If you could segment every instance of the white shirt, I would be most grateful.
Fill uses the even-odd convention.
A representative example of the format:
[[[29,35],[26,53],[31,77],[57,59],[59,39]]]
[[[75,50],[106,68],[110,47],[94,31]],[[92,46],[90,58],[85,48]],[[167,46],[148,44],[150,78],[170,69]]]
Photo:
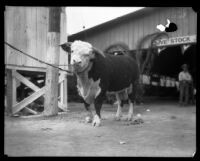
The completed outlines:
[[[190,72],[185,72],[183,71],[179,73],[179,81],[183,81],[183,80],[187,81],[191,81],[192,79],[190,74],[188,73]]]

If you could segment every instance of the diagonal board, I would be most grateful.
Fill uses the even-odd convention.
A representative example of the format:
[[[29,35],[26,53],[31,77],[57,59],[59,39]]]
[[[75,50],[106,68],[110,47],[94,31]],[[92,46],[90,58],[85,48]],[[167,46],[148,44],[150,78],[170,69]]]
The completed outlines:
[[[58,103],[58,107],[64,111],[67,111],[67,107],[63,105],[59,100]]]
[[[45,93],[45,87],[42,88],[26,98],[20,102],[13,106],[13,114],[19,111],[26,106],[41,96]]]
[[[24,77],[20,74],[18,72],[14,71],[13,73],[13,77],[14,76],[21,82],[36,92],[40,90],[40,88],[38,87],[27,79],[27,78]],[[13,108],[13,113],[15,113],[19,111],[26,106],[29,104],[29,103],[25,105],[24,106],[22,101],[22,103],[23,107],[21,107],[20,103],[16,104]],[[59,83],[60,83],[65,79],[65,75],[63,74],[61,74],[59,78]],[[61,104],[63,103],[58,102],[58,107],[63,110],[65,111],[65,109],[63,105]],[[23,101],[29,98],[30,96],[26,98],[23,100]],[[31,103],[33,101],[28,101],[30,100],[27,101]],[[14,108],[17,108],[16,107],[20,109],[18,110],[19,109],[15,109]],[[33,95],[32,93],[31,97]],[[37,96],[36,100],[38,98]],[[35,99],[32,100],[34,101]]]
[[[40,88],[36,86],[36,85],[31,82],[26,78],[17,72],[16,71],[12,71],[14,72],[12,73],[14,77],[24,84],[30,88],[35,91],[38,91]],[[37,114],[37,112],[28,108],[29,107],[25,107],[26,109],[27,110],[33,114]]]
[[[14,76],[20,81],[30,88],[35,91],[37,91],[41,88],[38,87],[27,79],[28,78],[23,77],[22,75],[17,72],[13,72],[13,76]]]

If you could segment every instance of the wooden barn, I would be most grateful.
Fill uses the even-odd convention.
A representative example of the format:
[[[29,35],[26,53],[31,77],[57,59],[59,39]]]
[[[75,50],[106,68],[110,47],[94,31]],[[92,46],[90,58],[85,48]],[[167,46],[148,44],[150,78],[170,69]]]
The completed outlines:
[[[137,49],[137,45],[140,40],[144,37],[151,34],[158,32],[157,25],[167,25],[167,19],[176,24],[178,29],[174,32],[168,32],[168,38],[164,37],[159,39],[155,41],[155,46],[154,46],[156,50],[152,57],[151,61],[148,62],[144,68],[149,70],[144,70],[143,77],[143,84],[154,86],[167,87],[167,89],[172,89],[177,91],[177,76],[181,69],[180,67],[183,63],[187,63],[194,79],[194,83],[196,83],[196,46],[197,24],[197,14],[193,11],[192,7],[146,7],[142,9],[137,11],[104,23],[74,34],[73,35],[69,35],[68,39],[69,41],[80,40],[88,41],[94,46],[104,51],[114,44],[120,43],[125,45],[127,49],[134,53]],[[145,60],[147,56],[147,50],[150,44],[151,39],[145,42],[142,47],[142,54]],[[162,83],[164,80],[164,84]]]
[[[59,44],[67,41],[66,26],[66,15],[64,7],[18,7],[6,6],[4,14],[5,24],[4,28],[5,30],[5,47],[6,87],[7,109],[8,113],[15,114],[23,109],[30,113],[37,114],[30,106],[34,101],[44,97],[48,105],[48,96],[45,96],[45,93],[50,92],[54,88],[55,96],[59,97],[59,103],[56,98],[55,98],[58,103],[58,107],[63,110],[67,110],[67,94],[66,90],[67,86],[66,72],[50,67],[46,64],[43,61],[66,70],[67,66],[68,58],[65,52],[58,46]],[[50,83],[55,83],[59,81],[59,90],[55,89],[58,85],[49,85],[47,81],[48,78]],[[53,80],[52,78],[55,74],[59,75],[59,80]],[[27,54],[39,60],[38,61],[22,53]],[[16,49],[10,47],[7,43],[16,48]],[[46,77],[46,83],[44,82]]]

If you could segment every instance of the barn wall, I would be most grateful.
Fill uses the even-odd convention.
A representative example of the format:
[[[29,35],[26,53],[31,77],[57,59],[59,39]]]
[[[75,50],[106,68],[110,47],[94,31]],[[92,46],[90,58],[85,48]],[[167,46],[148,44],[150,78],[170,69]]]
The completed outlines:
[[[102,30],[98,32],[91,34],[87,34],[86,41],[90,42],[95,46],[100,49],[103,50],[110,45],[117,42],[122,42],[126,43],[129,47],[131,49],[135,49],[138,41],[139,40],[144,36],[159,31],[156,27],[159,23],[160,24],[166,25],[168,19],[177,24],[178,28],[177,32],[169,33],[169,37],[174,37],[192,35],[196,35],[197,33],[197,14],[193,11],[191,7],[167,7],[169,8],[158,9],[148,14],[121,22],[119,24],[104,28],[102,26]],[[143,47],[145,48],[148,47],[147,44]]]
[[[5,41],[9,43],[28,54],[41,60],[46,61],[47,44],[47,40],[49,13],[49,9],[46,7],[6,7],[5,16]],[[36,67],[43,68],[47,66],[41,63],[21,54],[7,46],[5,46],[5,64],[21,66],[30,67]],[[66,40],[66,22],[65,12],[61,12],[61,41]],[[62,56],[60,56],[60,60],[64,60],[65,56],[62,50],[60,52]]]

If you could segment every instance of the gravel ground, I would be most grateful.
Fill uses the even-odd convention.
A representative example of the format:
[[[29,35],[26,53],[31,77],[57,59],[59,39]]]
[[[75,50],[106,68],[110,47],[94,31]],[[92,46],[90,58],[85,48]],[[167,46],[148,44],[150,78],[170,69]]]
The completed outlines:
[[[82,103],[69,103],[69,112],[52,117],[34,117],[30,118],[10,117],[5,116],[4,149],[4,153],[9,156],[129,156],[170,157],[193,157],[196,151],[196,106],[180,107],[175,103],[165,102],[159,103],[150,103],[139,106],[135,106],[134,115],[135,119],[143,120],[137,123],[123,121],[115,121],[114,118],[117,107],[105,104],[102,109],[102,126],[98,127],[92,127],[92,125],[84,122],[86,114]],[[122,110],[124,113],[124,119],[128,109],[127,104]]]

